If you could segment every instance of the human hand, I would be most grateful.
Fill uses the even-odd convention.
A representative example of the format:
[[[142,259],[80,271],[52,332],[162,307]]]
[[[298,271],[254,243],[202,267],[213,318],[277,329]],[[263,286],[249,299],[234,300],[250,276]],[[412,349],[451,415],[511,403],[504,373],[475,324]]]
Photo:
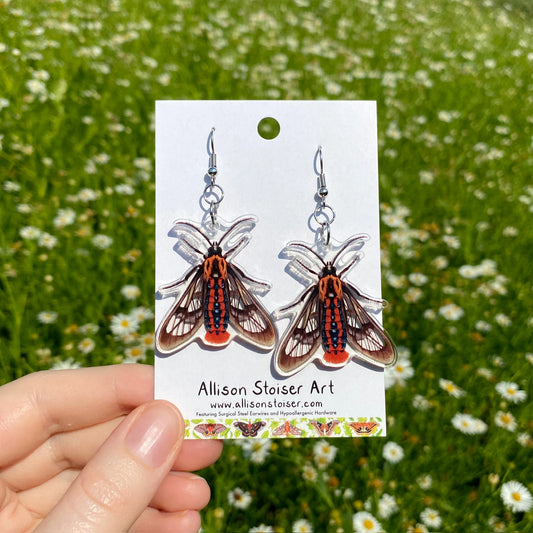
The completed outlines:
[[[215,461],[221,453],[221,441],[183,441],[183,420],[178,410],[169,402],[153,401],[153,368],[148,365],[127,365],[40,372],[26,376],[0,388],[0,532],[5,533],[37,532],[42,533],[110,533],[133,532],[137,533],[196,532],[200,526],[198,510],[207,504],[211,493],[205,480],[188,472],[202,468]]]

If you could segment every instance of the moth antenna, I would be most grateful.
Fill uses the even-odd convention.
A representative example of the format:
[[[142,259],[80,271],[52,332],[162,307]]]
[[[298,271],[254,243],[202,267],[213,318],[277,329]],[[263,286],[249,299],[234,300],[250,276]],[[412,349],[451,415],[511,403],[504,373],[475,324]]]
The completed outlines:
[[[315,257],[319,259],[323,266],[326,266],[326,263],[322,257],[310,247],[303,243],[297,242],[292,242],[287,245],[286,250],[292,248],[302,248],[309,252],[311,252]]]
[[[228,259],[238,250],[250,241],[250,237],[248,236],[243,236],[237,243],[224,254],[227,259]]]
[[[246,225],[251,226],[249,230],[253,229],[254,226],[255,228],[255,219],[251,217],[247,217],[239,220],[234,223],[226,232],[222,237],[219,242],[219,244],[222,248],[222,243],[230,236],[235,229],[237,227],[242,224],[246,223]]]
[[[296,263],[305,270],[313,274],[318,276],[319,274],[315,271],[303,263],[300,259],[296,258],[295,257],[292,261]]]
[[[334,259],[333,260],[333,264],[335,265],[342,254],[348,249],[355,243],[360,240],[364,240],[368,239],[368,236],[364,235],[359,235],[350,239],[340,248],[336,254]]]
[[[192,250],[202,256],[204,255],[204,253],[192,245],[189,241],[184,238],[180,241],[179,245],[183,245],[182,244],[187,246]]]
[[[188,228],[192,229],[198,233],[200,235],[201,235],[206,242],[208,246],[211,246],[211,242],[209,238],[198,228],[192,224],[188,222],[184,221],[177,221],[176,223],[175,221],[175,226],[184,226]]]

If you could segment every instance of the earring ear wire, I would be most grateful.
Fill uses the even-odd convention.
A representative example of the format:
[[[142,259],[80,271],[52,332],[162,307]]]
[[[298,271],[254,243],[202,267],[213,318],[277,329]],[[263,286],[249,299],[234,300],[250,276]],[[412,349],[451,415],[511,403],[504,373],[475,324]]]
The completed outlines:
[[[324,169],[322,147],[320,144],[315,155],[315,161],[318,157],[319,167],[317,178],[317,192],[318,202],[313,214],[314,219],[320,227],[319,239],[324,246],[329,246],[331,238],[331,232],[330,227],[334,220],[335,220],[336,214],[332,207],[325,202],[329,192],[326,185],[326,179]]]

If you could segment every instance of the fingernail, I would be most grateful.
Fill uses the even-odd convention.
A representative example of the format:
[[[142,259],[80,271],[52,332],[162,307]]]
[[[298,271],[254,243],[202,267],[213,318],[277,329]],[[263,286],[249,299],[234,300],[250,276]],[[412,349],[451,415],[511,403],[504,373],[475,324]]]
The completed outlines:
[[[161,466],[175,449],[176,445],[181,438],[182,425],[175,411],[170,406],[163,404],[158,404],[147,408],[144,412],[142,412],[134,422],[125,438],[125,443],[129,450],[146,464],[153,468]]]

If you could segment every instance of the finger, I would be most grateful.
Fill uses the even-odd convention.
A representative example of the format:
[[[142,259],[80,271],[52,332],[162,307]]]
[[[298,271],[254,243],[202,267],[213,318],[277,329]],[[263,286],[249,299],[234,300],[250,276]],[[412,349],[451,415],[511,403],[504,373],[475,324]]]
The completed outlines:
[[[56,476],[65,469],[82,469],[123,419],[125,417],[118,417],[112,420],[91,427],[65,433],[59,433],[49,438],[30,455],[3,470],[1,476],[13,490],[22,491],[37,487]],[[220,455],[222,448],[222,441],[188,441],[184,442],[172,470],[183,471],[199,470],[215,462]]]
[[[64,470],[46,482],[39,486],[23,491],[17,493],[19,501],[22,507],[26,509],[35,517],[43,517],[49,514],[66,492],[78,476],[81,470],[71,469]]]
[[[95,426],[65,433],[61,433],[51,436],[32,453],[23,459],[4,469],[1,476],[14,490],[23,491],[39,486],[58,475],[62,471],[69,469],[81,470],[124,418],[123,416]]]
[[[223,442],[220,440],[205,440],[201,441],[197,440],[186,440],[183,444],[178,456],[173,466],[173,470],[184,471],[192,471],[199,470],[208,466],[217,461],[221,454],[223,449]]]
[[[199,510],[205,507],[209,501],[210,495],[210,488],[206,481],[199,476],[184,472],[170,472],[162,481],[148,506],[161,511],[173,513],[186,510]],[[18,499],[21,504],[20,508],[25,510],[32,516],[39,516],[43,517],[49,514],[79,475],[79,470],[70,469],[63,471],[56,476],[40,486],[18,493]],[[12,490],[5,494],[15,494]]]
[[[35,518],[20,502],[17,494],[8,487],[6,483],[0,480],[0,531],[4,532],[21,531],[31,531],[35,525]]]
[[[59,503],[43,521],[37,530],[41,533],[58,533],[76,531],[87,533],[107,531],[120,532],[127,531],[148,506],[159,486],[170,470],[183,440],[184,422],[176,407],[165,401],[153,401],[138,408],[120,424],[76,479]]]
[[[164,513],[149,507],[137,520],[130,530],[133,533],[177,533],[197,533],[201,526],[200,516],[198,512],[192,510],[182,511],[175,513]]]
[[[202,477],[185,472],[172,472],[165,477],[151,501],[149,506],[167,512],[176,512],[186,510],[198,510],[202,509],[208,504],[210,497],[210,489],[208,484]]]
[[[127,413],[139,405],[153,399],[153,367],[146,365],[116,365],[112,366],[69,370],[36,372],[10,383],[0,388],[0,441],[2,445],[0,452],[0,467],[10,464],[17,459],[25,456],[46,440],[50,435],[63,431],[69,431],[94,425]]]

